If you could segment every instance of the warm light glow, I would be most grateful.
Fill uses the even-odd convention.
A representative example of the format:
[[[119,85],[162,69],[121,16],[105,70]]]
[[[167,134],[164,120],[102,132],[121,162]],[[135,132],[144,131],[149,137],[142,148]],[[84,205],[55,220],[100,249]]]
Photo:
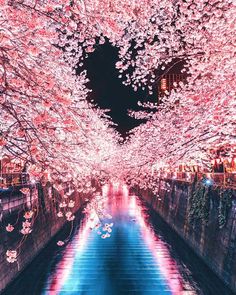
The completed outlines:
[[[167,79],[163,78],[161,80],[161,90],[165,91],[166,89],[167,91]]]

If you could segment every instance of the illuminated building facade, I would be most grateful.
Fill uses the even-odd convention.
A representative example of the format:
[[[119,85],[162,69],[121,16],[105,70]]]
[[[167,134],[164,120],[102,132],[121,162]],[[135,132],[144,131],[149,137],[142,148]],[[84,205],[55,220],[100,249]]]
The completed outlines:
[[[178,86],[180,82],[185,83],[187,82],[187,75],[185,74],[178,74],[172,73],[170,74],[166,74],[161,76],[161,78],[158,83],[158,103],[160,103],[163,96],[166,95],[170,94],[171,90],[178,87]]]

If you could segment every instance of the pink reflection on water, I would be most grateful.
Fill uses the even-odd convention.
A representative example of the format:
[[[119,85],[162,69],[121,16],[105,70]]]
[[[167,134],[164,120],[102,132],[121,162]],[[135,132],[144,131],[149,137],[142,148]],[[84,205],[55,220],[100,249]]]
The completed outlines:
[[[90,229],[90,223],[89,216],[84,219],[82,224],[78,232],[75,236],[72,243],[71,243],[66,247],[64,252],[59,263],[57,264],[55,273],[52,274],[54,275],[50,278],[49,283],[47,287],[47,292],[46,294],[50,295],[54,295],[59,294],[62,288],[65,284],[71,273],[75,257],[76,256],[81,254],[84,250],[86,246],[88,239],[89,234],[91,230]]]
[[[134,217],[136,221],[141,228],[142,237],[152,253],[159,267],[161,272],[166,280],[173,295],[180,295],[184,291],[180,273],[179,272],[175,260],[170,256],[169,251],[167,247],[162,240],[158,238],[152,228],[148,224],[147,219],[147,215],[140,205],[140,201],[138,201],[136,196],[129,196],[129,212],[130,216]]]
[[[67,245],[59,263],[57,264],[56,269],[51,278],[49,278],[49,282],[47,286],[47,293],[45,294],[51,295],[55,295],[59,294],[62,288],[66,283],[66,281],[69,277],[72,271],[74,261],[76,256],[79,256],[83,252],[86,247],[91,230],[97,222],[97,218],[92,211],[87,211],[85,216],[78,232],[74,237],[72,242]],[[110,193],[112,187],[108,185],[104,185],[102,188],[102,196],[106,197]],[[108,198],[105,198],[105,205],[108,206]]]
[[[142,238],[150,250],[160,271],[167,283],[173,295],[177,295],[184,294],[182,279],[177,267],[176,263],[169,253],[169,250],[163,241],[159,239],[148,223],[147,219],[147,215],[143,209],[140,202],[136,196],[130,195],[127,187],[121,185],[114,188],[111,186],[105,185],[102,190],[104,196],[109,196],[106,201],[107,201],[108,212],[115,216],[120,216],[126,220],[127,215],[140,226]],[[47,288],[47,295],[55,295],[59,294],[70,275],[72,271],[74,261],[76,256],[83,252],[87,245],[88,237],[91,232],[91,214],[88,213],[83,221],[79,231],[74,237],[73,242],[66,247],[60,262],[57,265],[57,269],[50,279]]]
[[[170,255],[168,247],[165,244],[155,233],[151,227],[147,220],[147,215],[140,202],[137,197],[138,196],[130,195],[127,186],[123,185],[119,191],[118,189],[115,195],[113,190],[113,195],[110,201],[110,205],[109,210],[111,210],[113,217],[117,215],[122,216],[122,215],[127,216],[127,214],[140,226],[141,230],[141,234],[144,241],[150,250],[159,268],[161,273],[165,279],[173,295],[179,295],[185,293],[183,286],[182,278],[175,261]]]

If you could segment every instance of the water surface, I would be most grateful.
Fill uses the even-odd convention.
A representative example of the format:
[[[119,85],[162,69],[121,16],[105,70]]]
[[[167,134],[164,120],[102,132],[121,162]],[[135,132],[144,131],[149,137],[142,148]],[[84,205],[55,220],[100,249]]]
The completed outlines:
[[[138,196],[129,195],[126,187],[122,187],[116,190],[105,188],[102,193],[107,196],[106,203],[107,208],[113,219],[106,222],[113,222],[111,237],[104,239],[94,230],[90,230],[91,222],[89,214],[81,219],[70,243],[61,250],[54,248],[42,253],[8,290],[6,294],[20,294],[67,295],[72,294],[95,295],[120,295],[125,294],[150,295],[193,295],[197,294],[210,295],[225,295],[232,294],[219,280],[161,220]]]

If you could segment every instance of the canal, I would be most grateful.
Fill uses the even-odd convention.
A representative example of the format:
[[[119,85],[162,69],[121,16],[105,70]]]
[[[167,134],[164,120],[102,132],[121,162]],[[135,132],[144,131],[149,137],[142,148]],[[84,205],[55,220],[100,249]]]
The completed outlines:
[[[221,282],[184,243],[157,215],[147,204],[137,196],[129,194],[126,187],[112,188],[104,187],[102,203],[113,219],[105,220],[103,224],[109,231],[91,229],[93,223],[98,223],[90,213],[83,214],[78,218],[74,232],[69,242],[63,247],[56,246],[57,241],[66,233],[60,233],[20,276],[13,282],[3,294],[8,295],[67,295],[71,294],[92,295],[120,295],[125,294],[150,295],[193,295],[197,294],[210,295],[233,295]]]

